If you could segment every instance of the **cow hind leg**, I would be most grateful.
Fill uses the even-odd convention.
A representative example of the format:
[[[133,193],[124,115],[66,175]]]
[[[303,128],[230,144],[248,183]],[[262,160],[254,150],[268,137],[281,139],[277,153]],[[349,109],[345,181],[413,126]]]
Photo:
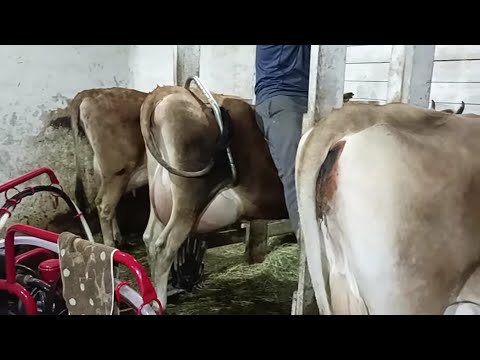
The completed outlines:
[[[150,210],[149,217],[147,225],[143,234],[143,240],[145,244],[147,256],[152,267],[152,255],[149,250],[151,242],[157,239],[165,227],[156,216],[153,208],[152,197],[152,184],[160,167],[156,161],[150,153],[148,149],[146,149],[147,161],[147,168],[149,191],[149,202]]]
[[[173,211],[172,216],[164,229],[155,241],[149,244],[152,261],[151,269],[157,295],[164,309],[167,303],[167,293],[168,281],[170,270],[180,247],[184,243],[191,231],[197,219],[197,216],[185,216],[181,215],[177,212]]]
[[[103,178],[102,181],[101,190],[99,193],[100,197],[97,197],[96,201],[101,229],[103,238],[103,243],[108,246],[115,247],[114,224],[114,219],[117,206],[125,189],[128,182],[128,176],[124,175],[118,175],[111,178]],[[119,234],[118,223],[116,226]]]
[[[119,226],[116,216],[113,216],[112,220],[113,234],[114,241],[119,244],[122,240],[121,232]]]
[[[153,241],[158,239],[165,227],[157,218],[151,203],[150,201],[150,212],[148,221],[147,225],[143,234],[143,239],[145,246],[146,251],[151,267],[152,265],[152,255],[155,254],[150,252],[150,247]]]
[[[155,285],[155,289],[162,304],[165,308],[167,301],[167,289],[169,272],[177,254],[179,249],[187,239],[198,220],[200,215],[210,200],[210,187],[207,183],[202,181],[189,179],[177,179],[172,184],[172,201],[173,205],[170,218],[164,229],[155,241],[150,243],[150,253],[152,257],[152,273]]]

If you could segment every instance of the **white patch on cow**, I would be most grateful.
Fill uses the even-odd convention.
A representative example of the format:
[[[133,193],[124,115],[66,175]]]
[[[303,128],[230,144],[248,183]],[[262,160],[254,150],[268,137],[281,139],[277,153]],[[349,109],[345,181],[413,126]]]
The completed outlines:
[[[68,268],[67,268],[63,270],[63,273],[64,277],[68,277],[70,274],[70,272]]]
[[[455,312],[455,315],[479,315],[479,307],[473,304],[467,303],[465,304],[460,304],[457,308]]]
[[[65,249],[62,249],[60,253],[61,257],[63,257],[65,255],[66,251]]]
[[[89,304],[92,306],[94,306],[94,303],[93,299],[89,298]]]
[[[394,276],[396,264],[392,263],[395,240],[394,236],[398,227],[398,217],[395,213],[395,204],[402,191],[395,186],[396,173],[392,167],[395,163],[395,148],[389,136],[375,136],[376,143],[371,142],[370,132],[386,132],[386,127],[374,127],[343,139],[346,143],[338,161],[337,189],[330,204],[331,208],[324,221],[319,224],[316,218],[316,169],[302,169],[302,182],[297,189],[299,196],[299,206],[301,212],[308,266],[316,294],[322,294],[317,301],[325,314],[329,314],[332,309],[327,301],[325,279],[319,269],[325,269],[332,279],[347,282],[339,285],[339,291],[348,291],[351,297],[343,305],[342,311],[349,311],[348,306],[352,312],[363,312],[362,307],[372,308],[381,313],[395,313],[399,310],[394,307],[401,304],[394,291],[397,280]],[[322,265],[322,247],[328,263]],[[390,194],[390,196],[380,196],[376,194]],[[337,293],[336,298],[341,299],[342,295]],[[299,153],[304,150],[299,147]]]
[[[70,298],[69,300],[69,304],[73,306],[77,305],[76,304],[76,300],[74,298]]]
[[[82,292],[85,291],[85,285],[82,283],[80,283],[80,289]]]
[[[87,271],[85,275],[86,279],[90,278],[89,277],[89,275]]]
[[[103,262],[106,258],[106,254],[103,250],[100,254],[100,258]]]
[[[396,281],[395,274],[396,264],[393,263],[397,230],[399,226],[399,217],[396,212],[402,186],[398,186],[398,153],[391,136],[384,136],[388,131],[384,126],[371,128],[345,139],[347,141],[339,160],[339,174],[337,180],[337,192],[335,198],[335,207],[329,218],[336,220],[332,223],[337,229],[329,229],[329,233],[338,234],[338,238],[333,240],[335,244],[331,243],[332,239],[327,237],[329,260],[333,271],[345,272],[351,291],[357,296],[364,295],[366,304],[378,313],[395,313],[400,310],[395,307],[402,302],[395,294]],[[390,194],[387,196],[381,196],[377,194]],[[340,252],[333,252],[332,247]],[[374,132],[376,136],[369,136]]]

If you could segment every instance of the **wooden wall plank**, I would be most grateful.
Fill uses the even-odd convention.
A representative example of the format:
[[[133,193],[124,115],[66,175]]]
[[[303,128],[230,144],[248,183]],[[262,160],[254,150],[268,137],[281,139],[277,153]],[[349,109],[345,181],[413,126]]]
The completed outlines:
[[[432,83],[431,88],[431,92],[430,99],[432,99],[436,102],[457,103],[463,101],[466,103],[476,104],[480,104],[480,83]]]
[[[392,49],[392,45],[352,45],[347,47],[346,63],[377,63],[382,62],[389,63]]]
[[[357,98],[349,100],[352,101],[361,102],[375,104],[381,105],[386,104],[386,101],[384,100],[378,100],[366,99],[360,98]]]
[[[443,60],[441,61],[450,60],[459,60],[476,59],[480,59],[480,45],[436,45],[435,56],[435,60]]]
[[[388,82],[371,82],[345,81],[344,92],[353,92],[355,98],[369,99],[374,100],[385,100],[387,95],[387,90]]]
[[[345,80],[350,81],[388,81],[389,63],[371,63],[367,64],[346,64]]]
[[[461,61],[450,61],[446,62],[440,61],[436,61],[434,64],[432,79],[432,82],[480,82],[480,60],[466,60]]]

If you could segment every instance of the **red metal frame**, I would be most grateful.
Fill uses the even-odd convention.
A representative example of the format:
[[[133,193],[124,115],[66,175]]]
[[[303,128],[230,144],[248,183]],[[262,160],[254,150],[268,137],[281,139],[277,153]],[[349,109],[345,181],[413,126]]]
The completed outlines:
[[[27,315],[33,315],[37,313],[36,304],[34,300],[28,292],[22,286],[15,282],[16,275],[15,270],[14,238],[16,233],[20,233],[42,239],[54,243],[58,242],[59,235],[55,233],[30,226],[29,225],[15,224],[7,229],[5,240],[5,252],[6,280],[0,280],[0,290],[5,290],[18,296],[24,304]],[[141,264],[134,257],[119,251],[115,251],[113,258],[114,261],[127,267],[134,275],[140,290],[140,294],[144,302],[142,306],[149,304],[154,301],[159,304],[159,314],[163,314],[163,308],[157,297],[155,290]]]
[[[37,248],[28,251],[19,255],[15,257],[15,263],[18,264],[23,264],[30,261],[31,260],[42,261],[47,259],[51,259],[55,258],[55,255],[50,251],[46,249],[42,248]],[[42,260],[37,260],[40,259]]]
[[[4,184],[0,186],[0,193],[4,192],[21,184],[30,180],[43,174],[47,174],[50,179],[51,184],[60,185],[58,179],[54,173],[53,170],[47,167],[44,167],[37,169],[19,177]]]
[[[9,283],[4,280],[0,280],[0,290],[8,291],[8,293],[16,295],[22,302],[24,306],[27,315],[36,315],[37,311],[36,302],[30,294],[24,287],[17,283]]]

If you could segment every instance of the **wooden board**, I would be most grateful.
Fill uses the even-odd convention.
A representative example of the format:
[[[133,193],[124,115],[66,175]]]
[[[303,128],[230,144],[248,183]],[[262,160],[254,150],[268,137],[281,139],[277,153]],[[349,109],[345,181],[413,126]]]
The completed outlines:
[[[480,82],[480,60],[464,60],[460,61],[436,61],[434,64],[432,79],[432,82],[456,82],[454,83],[463,82]]]
[[[431,88],[431,93],[430,98],[439,103],[441,102],[452,103],[460,103],[462,100],[466,103],[476,104],[480,104],[480,83],[432,83]]]
[[[392,45],[351,45],[347,47],[346,64],[357,63],[389,63],[391,55]]]
[[[469,60],[475,59],[480,60],[480,45],[436,45],[435,54],[435,60],[445,61],[446,60]]]
[[[273,221],[268,224],[268,237],[284,235],[291,233],[293,233],[293,230],[290,224],[289,220],[280,220],[276,221]]]
[[[389,63],[367,63],[363,64],[346,64],[345,77],[345,81],[388,81]]]
[[[367,81],[363,82],[353,81],[345,81],[344,92],[353,92],[355,98],[369,99],[374,100],[385,100],[387,95],[387,90],[388,82],[375,82]]]
[[[356,98],[351,100],[351,101],[358,102],[368,103],[373,104],[382,105],[386,104],[386,101],[384,100],[375,100],[369,99]]]

